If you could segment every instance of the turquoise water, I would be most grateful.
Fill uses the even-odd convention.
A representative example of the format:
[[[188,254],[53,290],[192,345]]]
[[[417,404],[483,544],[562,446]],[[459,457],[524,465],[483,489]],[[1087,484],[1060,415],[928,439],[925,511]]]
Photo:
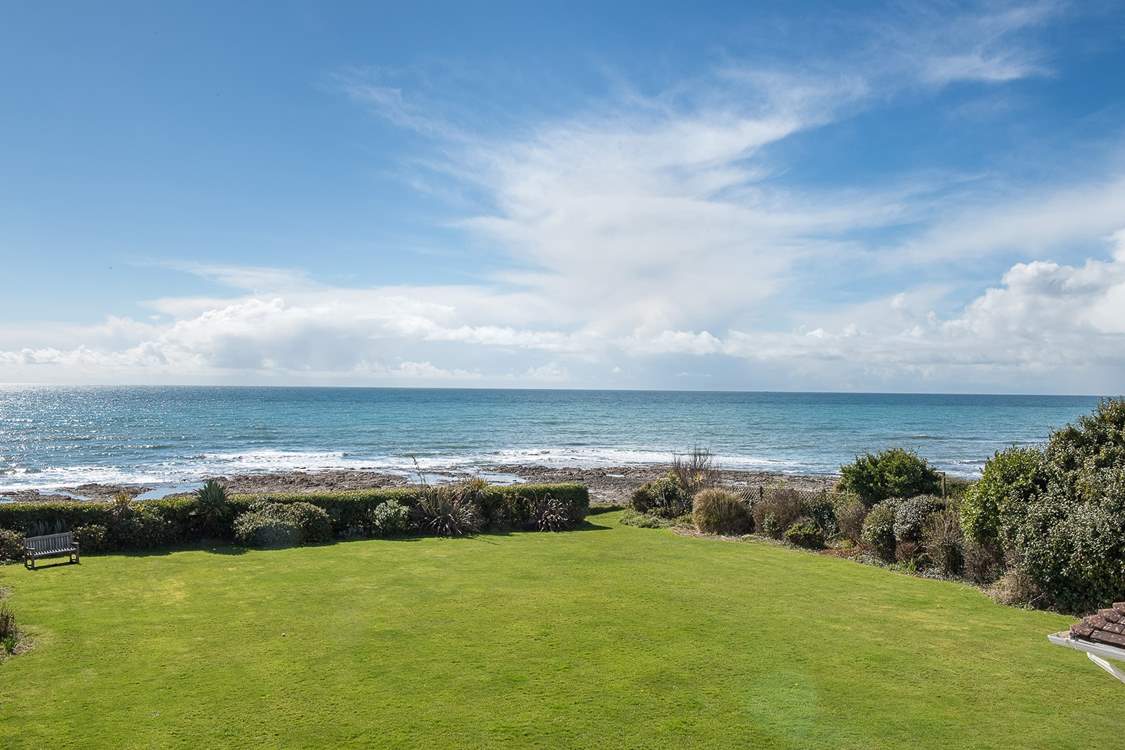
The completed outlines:
[[[911,447],[947,471],[970,476],[998,448],[1041,441],[1053,429],[1094,408],[1097,397],[708,392],[207,387],[84,387],[76,388],[0,386],[0,490],[69,486],[87,482],[179,483],[219,474],[334,468],[411,469],[414,455],[424,468],[483,470],[502,462],[576,466],[605,466],[663,461],[696,445],[709,447],[726,467],[805,473],[832,472],[857,453],[892,446]]]

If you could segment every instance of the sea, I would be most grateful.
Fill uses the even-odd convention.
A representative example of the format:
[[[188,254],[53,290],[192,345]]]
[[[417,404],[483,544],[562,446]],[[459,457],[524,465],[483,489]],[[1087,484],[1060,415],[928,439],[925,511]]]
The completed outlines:
[[[84,387],[0,386],[0,491],[50,490],[90,483],[149,485],[155,494],[182,489],[211,476],[325,469],[364,469],[410,474],[417,469],[484,473],[504,465],[611,467],[665,462],[696,447],[709,449],[722,467],[802,474],[831,473],[860,453],[896,446],[912,449],[952,475],[974,476],[993,452],[1008,446],[1042,443],[1053,430],[1094,409],[1097,396],[974,395],[754,392],[263,387]]]

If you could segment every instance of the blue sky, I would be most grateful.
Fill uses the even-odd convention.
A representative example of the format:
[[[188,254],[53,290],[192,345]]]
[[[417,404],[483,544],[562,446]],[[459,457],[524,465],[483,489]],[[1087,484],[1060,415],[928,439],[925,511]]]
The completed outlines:
[[[1113,2],[811,4],[412,4],[408,7],[314,3],[206,4],[19,4],[8,7],[0,34],[0,246],[5,296],[0,313],[0,382],[217,383],[1047,392],[1120,393],[1125,387],[1125,11]]]

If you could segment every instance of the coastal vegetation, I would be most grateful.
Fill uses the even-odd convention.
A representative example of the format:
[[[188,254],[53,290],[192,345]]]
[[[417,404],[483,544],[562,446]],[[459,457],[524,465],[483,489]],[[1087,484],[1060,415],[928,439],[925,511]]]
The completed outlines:
[[[1095,412],[1053,433],[1043,448],[1015,448],[997,453],[984,468],[981,480],[969,490],[962,504],[962,522],[969,540],[999,549],[1007,565],[1005,587],[1030,603],[1072,611],[1087,611],[1125,597],[1125,400],[1104,401]]]
[[[941,475],[914,452],[899,448],[893,448],[877,453],[867,453],[857,457],[855,461],[841,467],[841,477],[838,489],[854,494],[869,507],[886,500],[940,492]]]
[[[122,495],[109,503],[79,501],[8,503],[0,504],[0,526],[8,536],[0,535],[0,553],[4,553],[4,540],[11,536],[12,560],[22,554],[22,537],[72,530],[85,552],[147,550],[212,542],[236,541],[253,546],[283,546],[409,533],[454,536],[485,530],[519,529],[557,531],[579,527],[589,510],[589,492],[583,485],[569,484],[495,486],[474,480],[450,485],[415,485],[401,488],[227,496],[218,483],[208,483],[193,496],[140,501]]]
[[[0,567],[0,582],[35,648],[0,665],[0,747],[437,747],[640,747],[1025,748],[1101,746],[1120,729],[1120,687],[1073,653],[1051,646],[1043,635],[1067,627],[1071,617],[998,606],[971,586],[910,576],[772,544],[726,543],[622,526],[613,512],[592,515],[580,530],[564,534],[484,532],[474,538],[407,537],[261,551],[233,546],[101,555],[31,574],[17,566]]]
[[[966,580],[987,587],[1001,602],[1081,613],[1125,598],[1125,400],[1106,400],[1091,414],[1053,433],[1043,447],[1014,447],[998,452],[986,462],[980,481],[951,483],[918,454],[900,448],[864,454],[841,468],[840,478],[833,490],[813,491],[780,485],[739,488],[740,495],[720,487],[708,452],[696,450],[686,472],[682,461],[666,475],[643,485],[633,493],[626,524],[643,527],[692,526],[700,532],[732,536],[755,534],[810,549],[829,548],[830,554],[893,566],[901,570]]]

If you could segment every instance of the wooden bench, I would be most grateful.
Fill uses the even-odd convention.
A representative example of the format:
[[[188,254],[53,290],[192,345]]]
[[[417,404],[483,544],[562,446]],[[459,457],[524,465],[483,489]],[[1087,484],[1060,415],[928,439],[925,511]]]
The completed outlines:
[[[79,544],[75,541],[72,532],[54,534],[24,538],[25,558],[25,567],[34,571],[36,559],[69,555],[71,563],[79,563]]]

